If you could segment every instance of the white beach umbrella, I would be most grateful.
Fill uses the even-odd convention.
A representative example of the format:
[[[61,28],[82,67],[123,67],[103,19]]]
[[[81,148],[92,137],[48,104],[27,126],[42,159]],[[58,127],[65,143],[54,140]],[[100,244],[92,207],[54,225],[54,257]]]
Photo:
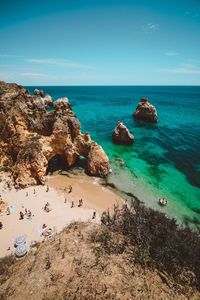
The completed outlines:
[[[26,237],[24,234],[23,236],[19,236],[15,238],[14,243],[15,246],[17,247],[19,245],[26,243]]]
[[[21,257],[25,255],[27,252],[27,248],[25,244],[23,243],[19,245],[18,245],[16,249],[15,254],[17,257]]]

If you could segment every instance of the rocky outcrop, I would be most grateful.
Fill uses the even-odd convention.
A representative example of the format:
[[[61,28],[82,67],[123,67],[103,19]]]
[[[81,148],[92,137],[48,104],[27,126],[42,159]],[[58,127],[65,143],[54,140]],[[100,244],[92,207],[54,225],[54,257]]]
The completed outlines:
[[[93,175],[97,175],[101,177],[105,177],[108,173],[107,166],[108,168],[108,158],[101,146],[100,146],[94,142],[93,142],[90,148],[90,150],[88,156],[88,169],[90,170],[90,174]]]
[[[158,121],[157,112],[154,106],[148,102],[148,100],[144,98],[142,98],[138,104],[138,105],[135,112],[134,112],[133,116],[138,119],[141,119],[147,122],[152,122],[156,123]]]
[[[46,94],[45,96],[41,98],[46,108],[53,108],[54,105],[52,97],[50,95]]]
[[[119,144],[125,145],[129,145],[133,144],[134,140],[134,136],[130,133],[128,129],[122,122],[118,122],[116,127],[115,127],[114,131],[112,135],[112,139],[114,143]]]
[[[38,90],[40,89],[35,89],[34,91],[34,95],[42,97],[44,97],[44,91],[42,89]]]
[[[0,81],[0,166],[1,170],[8,172],[13,179],[17,188],[40,183],[44,183],[48,162],[55,156],[61,156],[66,162],[68,167],[72,166],[81,155],[87,159],[87,170],[89,174],[102,177],[107,176],[109,169],[109,165],[108,158],[103,149],[91,140],[88,133],[82,134],[80,128],[80,122],[74,114],[70,106],[67,98],[62,98],[54,102],[49,95],[43,98],[40,96],[31,96],[27,90],[16,84],[10,84]],[[47,109],[49,106],[53,106],[51,110]]]

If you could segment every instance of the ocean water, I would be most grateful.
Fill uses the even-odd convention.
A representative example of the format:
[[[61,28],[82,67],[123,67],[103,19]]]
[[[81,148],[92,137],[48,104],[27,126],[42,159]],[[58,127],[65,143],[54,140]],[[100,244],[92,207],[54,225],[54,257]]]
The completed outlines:
[[[200,226],[200,87],[168,86],[122,86],[54,87],[40,87],[54,98],[67,96],[72,104],[73,108],[81,123],[83,132],[90,132],[92,139],[101,144],[110,158],[112,173],[109,177],[109,181],[115,184],[120,190],[133,193],[146,205],[162,211],[181,222],[196,226]],[[132,115],[141,97],[147,97],[152,104],[157,108],[159,120],[157,124],[151,124],[133,119]],[[131,146],[113,145],[111,137],[116,124],[120,120],[126,125],[135,137],[135,143]],[[168,205],[162,208],[157,204],[160,197],[168,198]],[[33,92],[34,87],[29,87],[29,91]]]

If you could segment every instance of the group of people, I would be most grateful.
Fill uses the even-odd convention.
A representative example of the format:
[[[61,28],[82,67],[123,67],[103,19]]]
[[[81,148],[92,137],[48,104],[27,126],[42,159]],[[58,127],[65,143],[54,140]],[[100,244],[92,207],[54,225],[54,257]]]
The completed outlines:
[[[78,207],[81,207],[83,205],[83,201],[82,197],[79,201]],[[72,201],[71,204],[71,208],[75,207],[74,206],[74,201]],[[66,199],[65,198],[65,200],[66,200]],[[66,203],[66,202],[65,201],[65,203]]]
[[[20,216],[19,220],[23,220],[26,215],[27,219],[30,219],[33,215],[31,211],[26,209],[25,210],[24,214],[21,210],[20,213],[19,212]]]
[[[81,199],[83,198],[79,199],[79,202],[78,207],[84,206],[83,205],[83,199]],[[73,186],[69,185],[68,189],[68,193],[69,195],[72,191],[72,187]],[[92,219],[95,219],[96,217],[96,211],[94,211],[92,217]],[[71,208],[75,207],[74,201],[72,199],[71,204]],[[67,203],[67,198],[65,198],[64,203]],[[67,188],[65,188],[64,191],[67,192]]]
[[[43,224],[42,227],[42,236],[47,237],[51,235],[53,231],[52,228],[48,228],[46,224]]]
[[[78,207],[81,207],[83,205],[83,201],[82,197],[79,201]],[[96,211],[94,211],[92,217],[92,219],[95,219],[96,217]],[[71,208],[75,207],[74,206],[74,201],[72,201],[71,204]]]
[[[168,202],[165,198],[160,198],[159,200],[159,204],[162,206],[166,206]]]

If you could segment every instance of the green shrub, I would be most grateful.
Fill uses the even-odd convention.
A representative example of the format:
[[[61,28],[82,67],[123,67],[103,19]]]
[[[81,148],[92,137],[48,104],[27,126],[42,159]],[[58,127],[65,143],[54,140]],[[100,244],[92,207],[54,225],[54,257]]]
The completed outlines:
[[[192,285],[194,285],[200,289],[200,233],[187,228],[180,228],[174,219],[167,218],[164,214],[145,207],[134,201],[130,209],[125,206],[120,210],[116,210],[112,216],[107,213],[103,213],[101,222],[112,232],[115,233],[122,234],[125,238],[131,254],[133,261],[148,267],[157,268],[159,271],[166,272],[172,276],[178,281],[181,282],[181,275],[185,269],[196,278],[192,281]],[[104,239],[100,240],[101,245],[105,248],[107,252],[108,243],[103,240],[106,239],[107,235],[105,235]],[[121,252],[123,248],[119,247],[119,251]],[[112,245],[112,241],[110,240],[110,245]],[[127,250],[125,246],[123,250]]]

